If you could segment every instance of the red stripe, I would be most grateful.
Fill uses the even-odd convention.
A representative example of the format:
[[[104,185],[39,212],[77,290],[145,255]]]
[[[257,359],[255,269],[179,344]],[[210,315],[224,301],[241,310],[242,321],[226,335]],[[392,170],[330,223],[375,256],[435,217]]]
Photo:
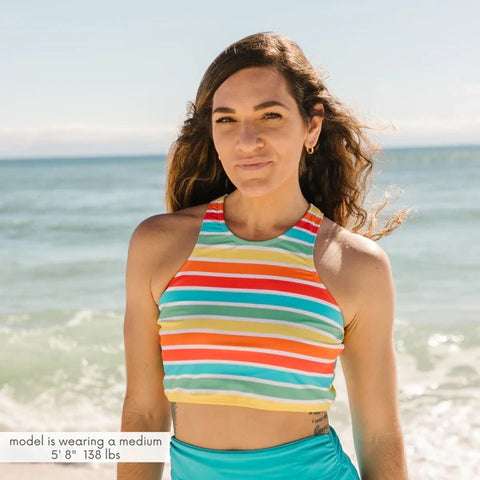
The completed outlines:
[[[222,219],[224,218],[220,218],[220,214],[217,212],[206,212],[205,216],[205,220],[224,220]],[[223,217],[223,215],[221,216]]]
[[[307,296],[313,299],[320,299],[331,303],[331,296],[319,281],[319,286],[307,285],[286,280],[264,279],[225,277],[204,276],[196,275],[180,275],[170,285],[170,287],[189,287],[193,289],[196,287],[210,287],[211,289],[230,288],[240,289],[267,290],[289,293]]]
[[[309,281],[318,281],[318,286],[309,285],[283,280],[252,278],[216,277],[212,277],[200,275],[190,275],[186,274],[173,278],[168,285],[168,288],[175,287],[189,287],[195,290],[195,287],[228,288],[233,288],[259,290],[271,290],[302,295],[323,301],[338,306],[335,300],[319,278],[310,278]],[[183,269],[182,272],[188,272],[190,269],[196,272],[200,270],[191,265],[190,268]]]
[[[205,277],[198,275],[181,275],[173,277],[166,288],[177,286],[211,286],[215,283],[216,288],[225,287],[238,288],[234,285],[240,284],[240,287],[251,288],[245,285],[257,285],[254,288],[262,289],[261,282],[284,282],[284,285],[289,284],[289,289],[298,293],[303,294],[326,301],[334,305],[339,305],[326,287],[316,272],[311,272],[290,267],[277,266],[273,265],[251,264],[236,263],[212,262],[201,260],[189,259],[182,267],[178,273],[191,271],[198,272],[251,274],[260,275],[280,276],[296,278],[303,280],[319,283],[319,287],[297,284],[298,283],[279,280],[245,279],[234,279],[226,277]],[[219,278],[222,284],[216,283],[215,278]],[[264,290],[269,287],[263,287]]]
[[[319,226],[320,225],[315,224],[315,225],[308,222],[303,219],[296,225],[296,226],[303,229],[315,234],[317,233]]]
[[[266,353],[238,351],[228,351],[204,349],[179,349],[177,350],[162,350],[162,356],[164,361],[187,361],[212,360],[225,362],[234,361],[239,361],[267,365],[291,368],[305,372],[311,373],[334,374],[335,363],[323,363]]]

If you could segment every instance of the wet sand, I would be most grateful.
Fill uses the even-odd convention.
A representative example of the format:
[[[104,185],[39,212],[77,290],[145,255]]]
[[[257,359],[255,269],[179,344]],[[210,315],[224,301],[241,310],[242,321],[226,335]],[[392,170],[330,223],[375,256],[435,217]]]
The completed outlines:
[[[7,464],[0,464],[0,476],[2,480],[65,480],[116,480],[116,464],[57,464],[35,463],[9,463]],[[164,469],[162,480],[170,480],[170,467],[168,463]]]

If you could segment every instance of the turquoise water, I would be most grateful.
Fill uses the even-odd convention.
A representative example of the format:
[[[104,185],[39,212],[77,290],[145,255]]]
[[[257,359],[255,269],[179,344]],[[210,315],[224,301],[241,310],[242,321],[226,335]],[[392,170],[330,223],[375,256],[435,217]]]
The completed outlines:
[[[122,330],[125,296],[125,266],[130,235],[144,218],[164,211],[165,157],[95,158],[0,161],[0,430],[118,430],[125,385]],[[374,185],[380,193],[386,185],[396,185],[405,191],[395,206],[413,208],[411,215],[402,227],[379,242],[390,257],[396,288],[395,344],[397,353],[399,401],[411,478],[469,478],[480,473],[475,456],[480,449],[480,433],[477,406],[480,395],[479,297],[480,287],[480,147],[387,150],[379,163]],[[337,371],[337,401],[330,411],[330,420],[337,430],[347,452],[355,457],[351,438],[347,396],[340,367]]]

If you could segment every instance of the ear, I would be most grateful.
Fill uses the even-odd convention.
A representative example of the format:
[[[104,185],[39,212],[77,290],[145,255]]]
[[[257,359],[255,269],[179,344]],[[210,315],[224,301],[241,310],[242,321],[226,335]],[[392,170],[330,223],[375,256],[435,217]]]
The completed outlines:
[[[315,104],[312,110],[314,112],[309,122],[305,143],[311,146],[317,145],[316,144],[320,135],[323,120],[324,110],[323,104],[319,102],[320,103]]]

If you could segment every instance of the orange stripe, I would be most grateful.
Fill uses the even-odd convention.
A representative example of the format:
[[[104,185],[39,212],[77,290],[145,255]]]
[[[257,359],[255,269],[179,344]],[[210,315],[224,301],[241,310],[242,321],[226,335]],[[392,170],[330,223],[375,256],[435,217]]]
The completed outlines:
[[[183,266],[180,271],[198,271],[204,273],[226,273],[241,274],[264,275],[271,275],[302,279],[312,281],[315,272],[310,272],[300,269],[274,265],[252,264],[230,262],[214,262],[197,260],[193,257],[188,260]],[[315,281],[318,281],[315,276]]]
[[[340,344],[337,348],[311,345],[292,340],[267,337],[261,337],[242,335],[233,335],[227,334],[198,332],[196,333],[182,333],[163,335],[163,346],[190,345],[232,346],[240,347],[262,349],[272,349],[302,355],[310,356],[321,359],[326,359],[335,360],[343,348]]]
[[[219,211],[223,210],[223,204],[220,202],[211,202],[208,207],[207,210],[212,210]]]
[[[309,211],[306,215],[305,218],[305,220],[311,221],[317,225],[320,225],[322,221],[321,214],[320,212],[320,217]]]

